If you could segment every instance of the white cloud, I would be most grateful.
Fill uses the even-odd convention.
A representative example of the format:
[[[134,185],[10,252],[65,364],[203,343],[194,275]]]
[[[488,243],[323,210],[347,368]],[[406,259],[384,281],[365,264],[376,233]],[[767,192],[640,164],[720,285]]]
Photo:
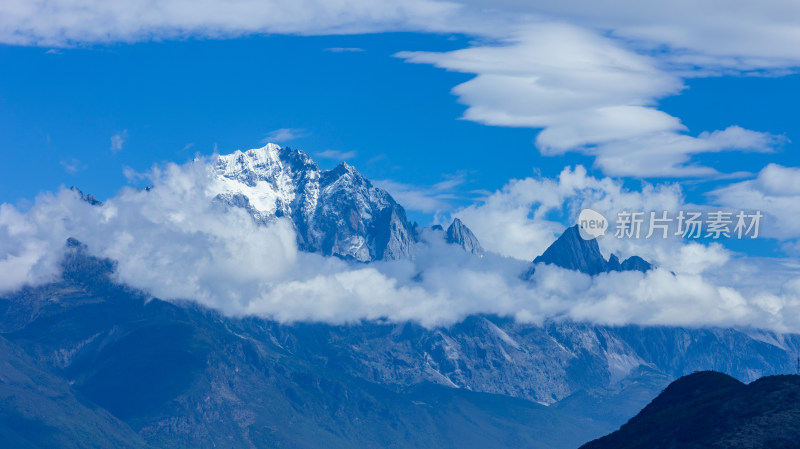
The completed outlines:
[[[782,141],[778,137],[733,126],[721,131],[704,132],[692,137],[678,118],[658,110],[655,106],[658,99],[679,93],[683,88],[682,79],[664,69],[657,59],[636,53],[617,40],[564,23],[538,23],[521,28],[513,37],[504,39],[497,44],[480,45],[450,52],[402,52],[397,55],[410,62],[432,64],[443,69],[476,74],[474,78],[455,87],[452,91],[467,107],[463,118],[489,125],[537,128],[542,129],[535,142],[542,154],[551,156],[573,151],[596,156],[596,165],[608,174],[615,176],[705,176],[717,173],[714,168],[695,165],[690,158],[698,153],[728,151],[770,151]]]
[[[136,183],[140,181],[149,179],[149,173],[142,173],[138,172],[132,168],[124,165],[123,170],[123,175],[130,184]]]
[[[227,209],[212,200],[211,176],[203,163],[194,163],[182,166],[172,165],[152,171],[148,176],[154,187],[149,190],[125,189],[99,206],[93,206],[82,200],[76,192],[65,189],[56,194],[41,194],[29,212],[23,214],[5,203],[0,210],[0,234],[4,243],[0,250],[0,267],[12,266],[13,270],[1,270],[0,287],[10,288],[47,281],[59,275],[58,260],[68,237],[74,237],[89,245],[94,254],[117,261],[119,280],[164,298],[188,298],[229,313],[240,310],[240,301],[256,292],[258,286],[282,274],[285,266],[293,264],[297,257],[293,229],[285,220],[278,220],[266,227],[259,226],[243,210]]]
[[[712,68],[744,70],[797,67],[800,56],[800,32],[795,25],[800,19],[800,4],[791,0],[770,0],[756,3],[744,0],[731,0],[721,4],[712,0],[679,0],[667,2],[639,2],[635,0],[611,0],[600,3],[589,0],[569,0],[554,2],[511,0],[491,1],[476,0],[467,3],[482,5],[490,5],[507,10],[560,18],[590,28],[611,31],[614,35],[633,41],[640,47],[659,49],[662,54],[665,46],[673,51],[664,54],[675,63]]]
[[[436,213],[449,211],[454,207],[453,203],[460,198],[454,189],[465,182],[465,175],[455,175],[433,185],[424,186],[402,183],[387,179],[372,181],[375,185],[389,192],[392,197],[406,209],[427,213]]]
[[[71,158],[60,161],[60,165],[64,168],[64,170],[71,174],[77,173],[79,171],[85,168],[85,165],[81,163],[81,161],[75,158]]]
[[[91,253],[117,260],[117,279],[165,300],[193,300],[231,315],[255,314],[284,321],[308,320],[341,323],[365,319],[414,320],[426,325],[447,325],[477,312],[511,316],[521,321],[539,323],[548,318],[565,318],[607,324],[754,326],[782,331],[800,331],[800,263],[777,259],[755,261],[702,245],[657,244],[653,254],[666,260],[691,261],[699,265],[670,273],[668,266],[646,273],[613,273],[592,277],[551,266],[538,266],[532,283],[518,276],[527,270],[528,262],[491,253],[479,259],[426,233],[427,242],[418,247],[415,259],[359,264],[297,251],[293,229],[281,218],[267,226],[257,225],[242,209],[227,207],[212,200],[216,182],[203,159],[182,166],[172,164],[148,173],[154,188],[144,191],[128,188],[98,206],[91,206],[71,190],[41,194],[26,213],[6,204],[0,205],[0,291],[10,291],[26,284],[37,284],[57,278],[66,238],[72,236],[86,243]],[[498,212],[499,224],[527,218],[513,215],[515,202],[540,204],[531,216],[546,225],[551,211],[579,207],[585,194],[601,211],[617,207],[680,204],[679,192],[671,185],[646,187],[644,193],[626,191],[615,180],[589,178],[582,169],[565,170],[557,180],[544,179],[516,181],[487,201],[493,209],[483,209],[484,214]],[[478,229],[477,209],[465,224]],[[676,257],[658,256],[658,251],[681,253]],[[521,224],[535,230],[539,222]],[[605,246],[616,240],[606,239],[600,243]],[[637,251],[647,246],[637,241]]]
[[[40,225],[34,212],[26,214],[21,212],[9,204],[3,203],[0,207],[0,261],[0,291],[11,291],[29,284],[34,285],[54,280],[59,276],[58,263],[63,254],[64,241],[58,242],[48,240],[46,234],[40,235]],[[42,194],[38,201],[42,202],[48,197]],[[58,227],[58,222],[53,224]]]
[[[724,130],[700,133],[697,137],[671,132],[666,132],[610,142],[579,150],[596,156],[595,164],[607,174],[613,176],[659,177],[714,176],[719,174],[715,168],[695,164],[691,162],[691,157],[696,154],[729,151],[756,152],[767,153],[783,144],[784,139],[779,136],[749,130],[736,126],[730,126]]]
[[[329,52],[336,53],[346,53],[358,52],[362,52],[366,51],[362,48],[356,47],[330,47],[332,48],[327,48],[324,50]]]
[[[761,190],[770,195],[777,196],[793,196],[800,195],[800,167],[787,167],[772,163],[763,168],[758,175],[757,182]]]
[[[776,238],[782,240],[794,240],[785,243],[790,251],[800,240],[800,185],[800,167],[787,167],[776,164],[770,164],[761,170],[755,179],[740,182],[714,190],[709,195],[713,200],[722,205],[731,208],[762,212],[765,216],[760,227],[760,234],[766,237]]]
[[[127,139],[128,135],[127,129],[115,134],[111,136],[110,141],[111,141],[110,148],[112,153],[116,153],[122,150],[124,144]]]
[[[297,128],[281,128],[270,131],[261,141],[261,143],[270,143],[277,142],[279,143],[291,141],[308,135],[308,133],[305,129]]]
[[[315,153],[315,156],[326,159],[339,160],[346,160],[354,158],[358,153],[355,151],[345,151],[333,150],[329,149],[321,152]]]
[[[61,46],[79,43],[130,42],[136,41],[200,36],[216,38],[255,34],[335,34],[385,31],[439,28],[443,16],[447,16],[458,7],[452,3],[422,0],[390,1],[338,0],[299,0],[291,2],[248,0],[223,1],[215,0],[199,0],[191,2],[168,0],[152,3],[127,0],[108,2],[93,0],[10,0],[0,3],[0,42],[24,45]]]
[[[800,6],[792,0],[768,0],[756,3],[743,0],[729,0],[724,5],[712,0],[679,0],[659,3],[630,0],[611,0],[600,3],[589,0],[567,0],[556,2],[517,0],[405,1],[321,0],[303,0],[292,2],[241,0],[232,1],[204,0],[188,3],[178,0],[166,0],[154,4],[125,0],[110,2],[95,0],[8,0],[0,4],[0,42],[25,45],[58,46],[80,43],[127,42],[198,35],[217,38],[257,33],[300,34],[331,34],[421,30],[445,32],[463,32],[481,35],[502,35],[515,25],[536,20],[571,23],[592,30],[601,30],[623,39],[644,50],[657,49],[670,63],[720,69],[750,70],[797,67],[800,56],[800,33],[796,26],[800,18]]]
[[[622,182],[609,178],[596,178],[588,175],[584,167],[578,166],[574,168],[565,168],[556,179],[531,177],[519,180],[512,180],[500,190],[485,197],[482,202],[454,212],[476,235],[486,249],[523,260],[531,260],[543,252],[564,229],[563,222],[574,222],[581,209],[588,207],[604,214],[610,221],[609,233],[613,235],[618,211],[669,211],[672,215],[685,206],[680,185],[667,183],[655,185],[644,183],[640,191],[632,191],[624,188]],[[622,256],[639,255],[652,260],[662,266],[680,266],[673,257],[676,253],[672,251],[678,243],[673,237],[664,241],[660,239],[649,240],[619,239],[611,237],[602,237],[605,250],[620,252]],[[656,250],[662,245],[668,245],[670,250]]]

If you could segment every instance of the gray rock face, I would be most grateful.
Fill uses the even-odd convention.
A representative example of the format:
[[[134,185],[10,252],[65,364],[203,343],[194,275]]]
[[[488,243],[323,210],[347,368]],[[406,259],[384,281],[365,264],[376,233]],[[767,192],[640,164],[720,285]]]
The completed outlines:
[[[354,168],[344,162],[332,170],[320,170],[317,164],[304,152],[271,144],[261,148],[219,156],[212,169],[219,182],[217,199],[230,206],[245,208],[257,221],[266,222],[277,217],[289,217],[294,224],[300,249],[364,262],[412,257],[416,236],[406,217],[404,209],[385,191],[374,186]]]
[[[466,252],[480,256],[484,256],[485,252],[478,240],[469,228],[459,219],[455,218],[452,223],[447,229],[445,237],[447,242],[461,246]]]
[[[616,255],[611,255],[607,261],[601,253],[596,239],[584,240],[581,236],[577,225],[569,228],[541,255],[534,259],[533,264],[541,263],[554,265],[564,268],[579,271],[591,275],[615,271],[638,271],[645,272],[651,269],[652,265],[640,257],[632,256],[621,263]],[[534,268],[530,268],[529,276],[533,274]]]
[[[103,203],[96,199],[93,195],[89,194],[85,194],[81,190],[74,186],[69,189],[78,194],[81,199],[86,202],[93,206],[98,206]]]
[[[794,352],[800,343],[797,335],[779,335],[769,332],[746,332],[729,329],[650,328],[637,326],[612,327],[565,321],[532,325],[489,316],[473,316],[449,328],[426,329],[411,323],[389,324],[362,323],[356,326],[313,325],[277,338],[296,351],[311,350],[329,353],[333,346],[339,362],[353,375],[378,383],[403,386],[425,381],[452,387],[516,397],[546,404],[556,404],[582,391],[592,392],[613,391],[632,382],[645,386],[654,397],[671,379],[699,370],[712,369],[727,373],[745,382],[750,382],[762,376],[793,371]],[[311,328],[321,333],[325,346],[315,350],[305,340],[291,342]],[[272,330],[280,335],[289,330],[276,325]]]
[[[636,271],[645,272],[651,269],[652,265],[648,262],[638,256],[632,256],[627,259],[621,263],[619,271]]]

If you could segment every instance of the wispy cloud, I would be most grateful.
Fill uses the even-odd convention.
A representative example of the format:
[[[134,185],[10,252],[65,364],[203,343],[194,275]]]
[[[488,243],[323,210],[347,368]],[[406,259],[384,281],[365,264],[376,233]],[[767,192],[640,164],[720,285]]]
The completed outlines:
[[[64,169],[66,171],[72,174],[76,173],[81,170],[85,169],[86,167],[81,161],[75,158],[69,158],[71,159],[61,160],[60,164]]]
[[[331,149],[316,153],[315,152],[315,156],[319,158],[335,160],[347,160],[356,157],[357,153],[356,151],[349,151],[329,150]]]
[[[366,51],[362,48],[356,47],[333,47],[329,48],[326,48],[325,51],[330,52],[336,53],[357,52],[362,52]]]
[[[280,128],[269,132],[261,141],[261,143],[279,143],[291,141],[300,138],[308,136],[309,134],[305,129],[297,128]]]
[[[122,150],[124,144],[128,137],[128,133],[127,128],[121,132],[112,135],[110,139],[111,143],[110,145],[110,149],[112,153],[116,153]]]
[[[436,213],[449,211],[453,209],[453,203],[461,197],[455,189],[465,183],[467,177],[463,174],[457,174],[433,185],[418,185],[403,183],[387,179],[374,181],[374,184],[390,193],[392,197],[407,209],[427,213]]]
[[[138,172],[132,168],[128,166],[123,166],[123,174],[126,179],[129,183],[136,183],[142,180],[148,179],[152,174]]]

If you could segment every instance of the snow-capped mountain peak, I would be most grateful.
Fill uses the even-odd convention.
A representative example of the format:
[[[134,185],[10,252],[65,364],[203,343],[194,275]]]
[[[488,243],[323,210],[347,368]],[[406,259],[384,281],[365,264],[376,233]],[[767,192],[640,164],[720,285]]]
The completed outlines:
[[[280,147],[274,144],[267,144],[266,146],[244,152],[238,150],[231,154],[217,156],[212,166],[218,181],[218,196],[229,203],[248,208],[255,218],[261,220],[276,216],[291,216],[292,204],[298,195],[313,201],[316,197],[313,182],[310,186],[307,181],[319,180],[319,167],[305,152]]]
[[[382,259],[394,259],[412,256],[412,246],[416,238],[403,209],[387,192],[374,186],[352,166],[344,162],[330,170],[321,170],[309,155],[299,150],[270,144],[261,148],[218,156],[213,163],[213,171],[217,181],[216,199],[230,206],[246,208],[256,220],[267,221],[276,217],[289,217],[294,223],[300,249],[364,262]]]

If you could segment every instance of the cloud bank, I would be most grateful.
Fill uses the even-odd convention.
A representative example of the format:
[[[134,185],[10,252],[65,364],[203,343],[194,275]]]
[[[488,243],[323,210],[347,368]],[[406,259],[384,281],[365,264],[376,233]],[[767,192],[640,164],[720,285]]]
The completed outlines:
[[[756,3],[744,0],[731,0],[721,4],[712,0],[678,0],[667,2],[639,2],[635,0],[611,0],[600,3],[589,0],[567,0],[556,2],[513,0],[491,2],[500,8],[519,13],[531,13],[558,18],[589,28],[612,31],[613,35],[634,43],[639,48],[663,52],[664,48],[671,50],[664,54],[668,62],[679,67],[700,68],[722,72],[788,68],[797,66],[800,59],[800,32],[795,25],[800,19],[800,4],[791,0],[772,0]],[[482,0],[468,1],[472,4],[488,4]]]
[[[782,331],[800,331],[800,285],[797,266],[783,260],[754,263],[717,247],[667,240],[645,255],[663,267],[646,273],[613,273],[592,277],[551,266],[539,266],[531,282],[519,278],[528,269],[528,261],[509,256],[504,241],[490,238],[492,231],[515,242],[515,225],[520,233],[540,229],[541,242],[529,242],[529,250],[545,244],[559,231],[546,210],[578,208],[577,199],[594,191],[594,206],[604,206],[681,204],[680,192],[672,185],[646,187],[643,193],[627,192],[615,180],[589,178],[581,168],[566,169],[558,179],[523,180],[511,183],[482,206],[466,209],[459,214],[493,252],[482,258],[473,257],[456,246],[444,244],[439,231],[425,231],[415,259],[359,264],[297,251],[292,225],[282,218],[260,226],[243,209],[228,207],[212,199],[218,187],[207,160],[202,159],[183,165],[168,165],[147,174],[154,187],[146,191],[126,188],[100,206],[92,206],[70,190],[41,194],[26,212],[4,203],[0,208],[0,290],[5,292],[57,279],[66,238],[75,237],[87,244],[92,254],[117,260],[117,280],[165,300],[191,300],[233,316],[256,315],[286,322],[298,321],[351,322],[365,319],[412,320],[428,326],[452,324],[469,315],[483,313],[511,316],[522,322],[539,323],[546,319],[570,319],[606,324],[762,327]],[[519,216],[517,210],[536,202],[532,215]],[[636,252],[649,246],[642,242],[634,242]],[[476,220],[482,213],[486,221],[496,217],[495,224]],[[695,261],[696,265],[682,265],[681,259]],[[529,259],[529,254],[510,254]]]
[[[336,34],[418,29],[422,23],[434,28],[458,6],[452,3],[424,0],[392,1],[334,0],[299,0],[291,2],[248,0],[221,1],[215,0],[142,2],[131,0],[108,2],[92,0],[11,0],[0,3],[0,42],[18,45],[58,46],[91,43],[128,42],[200,36],[214,38],[225,38],[253,34]]]
[[[800,60],[800,33],[796,26],[800,17],[800,6],[792,0],[770,0],[757,3],[743,0],[729,0],[722,6],[714,0],[681,0],[643,3],[635,0],[611,0],[600,3],[588,0],[566,0],[558,2],[515,0],[428,0],[394,1],[337,0],[333,1],[303,0],[292,2],[241,0],[230,1],[208,0],[189,2],[174,0],[146,3],[129,0],[106,2],[98,0],[9,0],[0,4],[0,42],[19,45],[55,46],[115,42],[128,42],[191,36],[221,38],[251,34],[270,33],[312,35],[393,31],[461,32],[480,35],[507,36],[510,26],[537,21],[568,23],[623,39],[642,51],[658,50],[673,64],[683,67],[726,70],[792,69]]]

